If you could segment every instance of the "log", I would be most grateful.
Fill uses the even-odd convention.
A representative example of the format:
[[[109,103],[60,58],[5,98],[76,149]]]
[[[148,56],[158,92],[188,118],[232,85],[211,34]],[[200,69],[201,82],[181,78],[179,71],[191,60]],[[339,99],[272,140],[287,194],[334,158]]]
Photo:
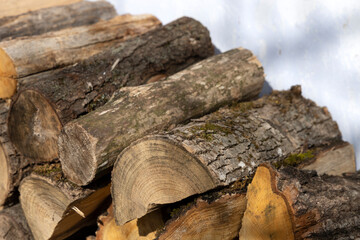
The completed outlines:
[[[360,237],[360,172],[346,175],[344,177],[323,175],[319,176],[313,171],[301,171],[292,167],[288,167],[276,170],[269,165],[262,165],[257,170],[254,178],[247,191],[247,207],[244,215],[239,239],[351,239],[356,239]]]
[[[134,16],[129,14],[120,16],[88,26],[82,26],[58,31],[30,37],[2,42],[0,42],[0,73],[2,84],[9,86],[13,86],[12,82],[16,79],[21,84],[23,77],[51,69],[72,65],[104,51],[112,49],[125,40],[144,33],[160,26],[160,21],[152,15],[138,15]],[[0,97],[1,98],[11,97],[17,89],[13,88]]]
[[[255,97],[260,93],[264,79],[264,74],[261,66],[254,62],[255,58],[250,51],[242,49],[235,49],[228,52],[204,60],[178,73],[168,77],[166,81],[153,83],[136,87],[125,87],[114,93],[113,98],[102,107],[86,115],[67,124],[63,129],[59,137],[59,152],[62,169],[69,180],[79,185],[86,185],[103,174],[110,171],[119,153],[133,141],[154,131],[166,128],[194,117],[205,114],[221,106],[238,100]]]
[[[34,169],[34,172],[23,180],[19,188],[20,194],[20,202],[26,218],[35,239],[65,239],[84,227],[95,223],[98,215],[108,206],[107,203],[109,201],[110,189],[110,185],[100,185],[85,189],[77,187],[66,180],[63,175],[59,164],[45,164]]]
[[[143,84],[159,75],[172,74],[192,64],[213,54],[213,49],[208,30],[198,22],[189,18],[182,18],[163,27],[133,39],[128,40],[121,44],[115,50],[104,52],[74,66],[35,77],[30,77],[19,86],[23,89],[32,88],[21,92],[12,105],[9,118],[9,135],[11,140],[20,153],[29,158],[50,160],[58,157],[57,138],[64,124],[101,106],[110,98],[114,91],[125,85],[136,85]]]
[[[220,110],[167,132],[162,132],[147,136],[134,142],[119,155],[112,172],[112,195],[117,223],[122,224],[136,218],[140,218],[160,205],[176,202],[193,195],[205,192],[216,187],[225,186],[237,180],[251,175],[259,164],[266,162],[278,163],[279,159],[286,159],[292,153],[301,153],[307,150],[303,148],[326,146],[341,140],[341,134],[337,125],[323,108],[316,106],[313,101],[302,98],[297,87],[293,87],[291,91],[275,92],[256,101],[241,103]]]
[[[110,3],[103,1],[91,2],[83,1],[81,2],[75,3],[63,6],[57,6],[38,10],[22,14],[15,16],[11,16],[0,18],[0,41],[5,41],[20,37],[26,36],[39,35],[47,32],[54,31],[66,28],[93,24],[101,20],[108,20],[116,16],[116,11]]]
[[[113,213],[113,205],[111,205],[105,214],[100,215],[97,222],[98,226],[98,229],[96,233],[96,240],[153,240],[155,237],[156,231],[164,226],[164,222],[163,217],[161,211],[156,211],[146,216],[142,219],[136,219],[124,225],[120,226],[116,225],[115,220]]]
[[[4,209],[0,211],[0,239],[7,240],[13,240],[18,239],[27,240],[31,240],[34,238],[33,237],[30,230],[25,218],[24,214],[21,208],[20,203],[9,208]]]
[[[1,18],[7,16],[17,15],[25,13],[31,11],[39,10],[39,9],[57,6],[65,5],[82,1],[83,0],[36,0],[18,1],[0,0],[0,5],[1,7],[0,12],[0,16]]]

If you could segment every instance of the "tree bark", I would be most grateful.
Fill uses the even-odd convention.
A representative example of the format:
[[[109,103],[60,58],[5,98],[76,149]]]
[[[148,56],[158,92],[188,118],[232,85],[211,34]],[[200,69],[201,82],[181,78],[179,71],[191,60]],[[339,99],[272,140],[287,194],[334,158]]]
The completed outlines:
[[[7,240],[13,240],[18,239],[27,240],[31,240],[34,238],[33,237],[30,230],[25,218],[24,214],[21,208],[20,203],[9,208],[3,209],[5,210],[0,211],[0,239]]]
[[[96,233],[96,240],[154,240],[156,231],[164,226],[164,222],[163,217],[161,211],[156,211],[146,216],[142,220],[136,219],[121,226],[116,225],[113,210],[112,204],[104,215],[103,213],[98,219],[98,229]]]
[[[242,99],[256,97],[261,90],[264,79],[264,75],[262,67],[253,62],[255,58],[250,51],[242,49],[235,49],[226,53],[206,59],[170,77],[166,81],[149,84],[143,86],[123,88],[116,92],[108,103],[102,107],[66,125],[59,136],[59,150],[63,171],[69,180],[79,185],[86,185],[102,174],[110,171],[119,153],[133,141],[154,131],[166,128],[194,117],[205,114],[223,105]]]
[[[20,1],[16,1],[0,0],[0,6],[2,6],[0,10],[0,17],[12,16],[22,14],[31,11],[39,10],[39,9],[70,4],[82,1],[83,0],[49,0],[36,0]]]
[[[247,197],[248,201],[247,208],[245,212],[240,233],[240,239],[346,239],[356,239],[360,237],[360,194],[360,172],[349,174],[343,177],[323,175],[319,177],[314,171],[301,171],[291,167],[283,168],[277,171],[269,165],[262,165],[257,170],[254,179],[248,188]]]
[[[227,185],[237,180],[251,175],[259,164],[266,162],[276,163],[280,160],[285,160],[292,153],[306,152],[307,147],[316,147],[330,145],[341,140],[341,134],[336,123],[324,109],[315,105],[312,101],[303,98],[299,93],[299,87],[294,87],[291,91],[275,92],[271,95],[252,102],[240,103],[231,107],[225,108],[167,132],[150,135],[133,143],[119,155],[112,173],[112,193],[116,220],[121,224],[144,215],[160,205],[176,202],[187,197],[207,191],[216,187]],[[72,144],[67,137],[64,142]],[[100,144],[104,141],[99,139]]]
[[[20,37],[26,36],[39,35],[48,32],[55,31],[66,28],[93,24],[102,20],[108,20],[116,16],[116,11],[110,3],[103,1],[92,2],[84,1],[63,6],[57,6],[38,10],[14,16],[0,18],[0,41],[5,41]]]
[[[208,30],[198,22],[189,18],[182,18],[163,27],[133,39],[124,42],[115,49],[97,55],[75,66],[55,71],[50,74],[43,74],[38,78],[30,77],[19,87],[23,89],[29,88],[33,89],[21,92],[13,104],[9,118],[9,135],[16,148],[25,156],[34,159],[43,159],[50,160],[58,157],[57,139],[61,129],[64,124],[102,105],[110,98],[114,91],[126,85],[138,85],[143,84],[157,76],[167,74],[172,74],[192,64],[213,54],[213,49]]]
[[[95,223],[97,217],[106,205],[110,195],[110,189],[109,185],[105,186],[101,185],[85,189],[77,187],[67,181],[63,176],[59,164],[54,164],[50,165],[45,165],[36,167],[33,173],[22,181],[19,188],[20,194],[20,202],[25,214],[27,221],[35,239],[64,239],[70,236],[83,227],[90,225]]]
[[[6,81],[12,81],[16,78],[21,85],[23,77],[51,69],[67,66],[75,64],[107,50],[113,49],[125,40],[144,33],[160,26],[160,21],[152,15],[140,15],[136,16],[128,15],[121,15],[107,21],[101,21],[92,25],[66,29],[26,38],[10,40],[11,41],[0,42],[0,76],[5,85],[11,85],[11,83],[7,84]],[[14,91],[9,91],[6,95],[0,96],[2,98],[10,97],[17,89],[11,89]]]

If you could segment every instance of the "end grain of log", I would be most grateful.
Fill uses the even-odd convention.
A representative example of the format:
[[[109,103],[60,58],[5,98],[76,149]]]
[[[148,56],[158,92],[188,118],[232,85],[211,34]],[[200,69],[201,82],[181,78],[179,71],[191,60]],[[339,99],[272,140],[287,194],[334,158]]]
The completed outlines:
[[[110,98],[114,91],[126,85],[138,85],[146,83],[151,77],[161,74],[172,74],[192,64],[213,54],[213,49],[208,30],[198,22],[189,18],[182,18],[167,25],[140,36],[121,43],[118,47],[95,56],[74,66],[55,71],[51,74],[46,73],[36,77],[31,77],[19,87],[23,89],[29,88],[33,89],[22,91],[12,105],[9,121],[9,135],[16,148],[25,156],[34,159],[45,159],[50,160],[59,157],[56,142],[62,125],[103,105]],[[52,124],[46,123],[50,119]],[[46,150],[42,150],[46,143]]]
[[[4,209],[0,211],[0,239],[7,240],[19,240],[17,239],[26,240],[32,240],[34,239],[27,223],[23,212],[21,208],[20,203],[9,208]]]

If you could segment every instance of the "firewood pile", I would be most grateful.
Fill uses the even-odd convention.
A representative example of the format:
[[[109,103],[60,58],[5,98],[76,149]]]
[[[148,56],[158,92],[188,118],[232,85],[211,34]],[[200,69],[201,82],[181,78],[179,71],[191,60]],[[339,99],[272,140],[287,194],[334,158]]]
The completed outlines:
[[[0,188],[0,239],[202,239],[360,239],[360,172],[356,172],[353,145],[342,140],[341,132],[326,107],[320,107],[302,96],[300,85],[285,91],[274,91],[269,95],[259,97],[265,78],[264,69],[252,52],[241,47],[216,55],[207,29],[198,21],[185,17],[164,25],[153,15],[117,15],[112,5],[104,1],[94,2],[64,0],[44,8],[34,2],[30,12],[23,9],[9,17],[0,11]]]

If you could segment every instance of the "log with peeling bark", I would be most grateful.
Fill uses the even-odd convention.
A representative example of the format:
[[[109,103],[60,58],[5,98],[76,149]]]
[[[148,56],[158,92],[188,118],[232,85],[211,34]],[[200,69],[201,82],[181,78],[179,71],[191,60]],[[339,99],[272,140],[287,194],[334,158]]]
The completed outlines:
[[[31,240],[34,238],[33,237],[30,230],[25,218],[24,214],[21,208],[20,204],[18,204],[11,207],[4,209],[0,211],[0,239],[7,240],[15,240],[19,239],[24,240]]]
[[[57,6],[38,10],[22,14],[15,16],[11,16],[0,18],[0,41],[10,40],[16,38],[26,36],[39,35],[47,32],[54,31],[70,27],[74,27],[93,24],[101,20],[108,20],[116,16],[116,11],[112,5],[105,1],[99,1],[93,2],[84,1],[62,6]]]
[[[48,70],[75,64],[107,50],[113,49],[121,43],[126,40],[161,26],[160,20],[151,15],[128,15],[118,16],[106,21],[101,21],[93,25],[76,27],[25,38],[10,40],[11,41],[0,42],[0,85],[9,86],[9,89],[2,88],[0,98],[11,97],[15,92],[17,88],[10,88],[15,85],[12,83],[17,80],[20,84],[24,81],[23,77]]]
[[[154,131],[166,128],[194,117],[205,114],[221,106],[243,99],[255,97],[260,93],[264,80],[263,69],[249,50],[241,49],[235,49],[228,52],[211,57],[167,78],[167,80],[136,87],[125,87],[116,92],[110,101],[98,109],[86,115],[67,124],[62,131],[59,137],[59,145],[60,159],[63,171],[69,180],[79,185],[86,185],[103,174],[110,171],[119,153],[133,141]]]
[[[97,223],[98,225],[98,229],[96,233],[96,240],[153,240],[155,237],[156,231],[160,229],[164,226],[164,219],[163,215],[159,209],[159,211],[155,211],[141,219],[136,219],[132,221],[121,226],[116,225],[115,220],[113,213],[113,205],[111,205],[107,211],[107,212],[99,216]]]
[[[50,160],[58,157],[57,139],[63,125],[72,120],[102,105],[110,98],[114,91],[126,85],[133,86],[143,84],[157,77],[175,73],[192,64],[213,54],[213,49],[208,30],[197,21],[190,18],[182,18],[165,26],[133,39],[124,42],[116,49],[99,54],[75,66],[55,71],[50,74],[41,74],[41,76],[33,76],[24,81],[20,88],[33,88],[21,92],[13,104],[9,118],[9,137],[16,147],[24,156],[35,159],[43,159]]]
[[[333,144],[341,140],[341,134],[336,123],[331,118],[328,112],[311,101],[301,97],[299,87],[293,87],[291,91],[275,92],[268,96],[255,101],[242,103],[218,111],[195,120],[186,125],[177,127],[170,131],[147,136],[134,142],[120,154],[115,164],[112,174],[112,194],[116,220],[121,224],[142,216],[153,210],[159,205],[172,203],[193,195],[201,193],[217,187],[227,185],[239,179],[249,176],[260,163],[267,162],[277,163],[280,159],[286,159],[291,153],[307,151],[303,148],[325,146]]]
[[[83,0],[34,0],[18,1],[0,0],[0,16],[1,18],[7,16],[17,15],[25,13],[31,11],[39,10],[40,9],[45,8],[70,4],[82,1]]]
[[[249,185],[247,193],[247,208],[244,215],[239,239],[337,239],[360,239],[360,172],[345,175],[344,177],[323,175],[319,176],[313,171],[302,171],[294,168],[288,167],[276,170],[270,165],[263,165],[258,168],[251,184]]]
[[[61,173],[61,169],[59,164],[46,165],[36,167],[33,173],[22,181],[19,188],[20,194],[20,202],[26,218],[35,239],[65,239],[73,234],[83,227],[94,224],[98,215],[107,208],[110,194],[110,185],[100,185],[85,189],[76,186],[68,182]]]

